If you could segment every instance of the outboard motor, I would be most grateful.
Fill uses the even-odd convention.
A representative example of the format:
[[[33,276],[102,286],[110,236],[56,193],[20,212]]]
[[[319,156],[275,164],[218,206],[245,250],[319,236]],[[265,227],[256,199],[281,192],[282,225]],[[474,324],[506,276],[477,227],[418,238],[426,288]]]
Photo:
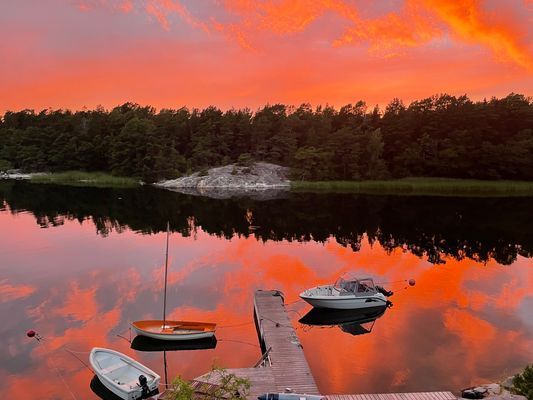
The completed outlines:
[[[393,292],[391,291],[389,291],[382,287],[383,286],[376,285],[375,287],[379,293],[383,294],[384,296],[389,297],[393,295]]]
[[[143,399],[149,397],[150,393],[150,390],[147,384],[147,379],[144,375],[140,375],[138,378],[140,387],[142,388],[142,392],[141,397]]]

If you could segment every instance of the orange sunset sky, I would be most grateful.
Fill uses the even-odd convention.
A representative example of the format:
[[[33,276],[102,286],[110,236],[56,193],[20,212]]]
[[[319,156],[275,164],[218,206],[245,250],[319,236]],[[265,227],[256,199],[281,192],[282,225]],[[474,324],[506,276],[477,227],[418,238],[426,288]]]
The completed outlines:
[[[267,103],[301,104],[305,102],[338,106],[362,99],[370,105],[385,105],[396,96],[407,102],[443,92],[455,95],[466,94],[476,100],[515,92],[533,95],[533,0],[142,0],[1,0],[0,7],[0,115],[9,110],[55,108],[83,109],[102,105],[107,108],[130,101],[162,108],[218,106],[222,108],[247,107],[254,109]]]

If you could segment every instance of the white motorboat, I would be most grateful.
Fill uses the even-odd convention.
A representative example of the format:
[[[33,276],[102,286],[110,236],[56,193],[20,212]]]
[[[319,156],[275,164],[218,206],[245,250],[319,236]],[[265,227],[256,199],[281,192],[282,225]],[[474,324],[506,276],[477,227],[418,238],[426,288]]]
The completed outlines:
[[[300,294],[300,297],[314,307],[320,308],[341,309],[356,309],[382,307],[389,305],[387,297],[393,294],[380,287],[375,285],[372,278],[350,278],[346,279],[341,277],[333,284],[314,287],[306,290]]]
[[[91,350],[89,358],[90,363],[95,374],[104,386],[122,399],[127,400],[138,400],[158,393],[158,387],[160,380],[160,376],[156,373],[140,363],[121,353],[110,349],[100,348],[95,347]]]

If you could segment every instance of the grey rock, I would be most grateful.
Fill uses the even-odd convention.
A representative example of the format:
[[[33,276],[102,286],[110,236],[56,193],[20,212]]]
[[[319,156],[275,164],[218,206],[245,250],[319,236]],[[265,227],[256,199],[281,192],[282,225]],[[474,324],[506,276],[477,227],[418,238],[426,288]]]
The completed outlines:
[[[514,378],[514,376],[508,376],[501,384],[501,386],[507,389],[513,388],[514,386],[513,382]]]
[[[499,395],[502,391],[502,389],[500,385],[496,383],[493,383],[485,385],[484,386],[487,390],[489,394]]]
[[[197,172],[191,175],[176,179],[157,182],[155,186],[180,192],[187,194],[206,196],[216,198],[226,198],[240,196],[256,197],[259,199],[266,199],[277,198],[281,192],[290,190],[290,182],[287,177],[288,175],[288,168],[273,164],[261,162],[258,162],[249,167],[240,166],[233,164],[208,170],[206,174],[201,175]]]
[[[490,395],[485,399],[496,400],[526,400],[528,399],[524,396],[515,394],[508,393],[510,392],[506,392],[499,395]]]

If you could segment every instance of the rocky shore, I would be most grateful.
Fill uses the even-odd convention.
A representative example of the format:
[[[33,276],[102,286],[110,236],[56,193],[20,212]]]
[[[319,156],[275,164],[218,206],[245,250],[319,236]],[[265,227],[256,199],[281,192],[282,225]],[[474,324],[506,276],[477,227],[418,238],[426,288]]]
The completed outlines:
[[[46,173],[24,173],[19,170],[10,170],[6,171],[0,171],[0,179],[7,179],[24,180],[28,180],[35,176],[44,175],[46,175]]]
[[[514,390],[513,381],[514,376],[510,376],[501,383],[494,383],[484,384],[474,387],[462,390],[461,393],[462,398],[467,399],[473,399],[504,400],[527,400],[527,397],[513,393]]]
[[[245,196],[257,199],[267,199],[280,197],[291,188],[288,178],[288,168],[269,163],[259,162],[248,166],[242,166],[234,164],[210,169],[203,172],[199,172],[172,180],[166,180],[155,183],[155,186],[187,194],[206,196],[216,198],[228,198],[236,196]]]

